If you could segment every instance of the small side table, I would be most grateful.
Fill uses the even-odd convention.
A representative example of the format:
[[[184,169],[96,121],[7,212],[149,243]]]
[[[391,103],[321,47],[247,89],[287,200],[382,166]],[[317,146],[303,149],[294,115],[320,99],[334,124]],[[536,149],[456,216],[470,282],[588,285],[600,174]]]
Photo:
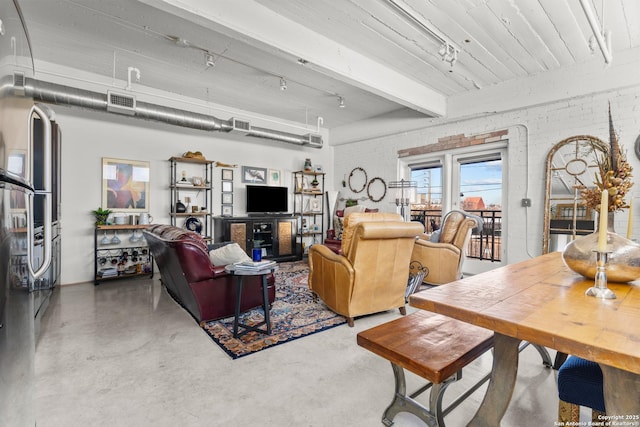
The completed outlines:
[[[233,329],[233,335],[236,339],[250,331],[260,332],[271,336],[271,327],[268,295],[267,274],[275,272],[278,268],[276,264],[260,270],[256,270],[236,269],[233,264],[225,266],[225,271],[237,278],[236,285],[235,315]],[[252,326],[239,322],[243,282],[243,276],[261,276],[261,282],[263,299],[264,321]],[[238,333],[238,327],[244,328],[244,331]],[[262,325],[266,325],[266,330],[258,328]]]

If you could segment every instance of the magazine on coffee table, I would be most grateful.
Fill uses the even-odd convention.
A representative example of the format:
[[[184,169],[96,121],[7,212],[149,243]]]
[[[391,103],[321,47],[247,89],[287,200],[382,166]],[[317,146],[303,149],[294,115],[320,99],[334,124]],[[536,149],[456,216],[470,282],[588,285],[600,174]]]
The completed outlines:
[[[246,261],[238,262],[233,264],[235,269],[248,270],[260,270],[276,265],[276,262],[272,260],[262,260],[257,262],[251,261]]]

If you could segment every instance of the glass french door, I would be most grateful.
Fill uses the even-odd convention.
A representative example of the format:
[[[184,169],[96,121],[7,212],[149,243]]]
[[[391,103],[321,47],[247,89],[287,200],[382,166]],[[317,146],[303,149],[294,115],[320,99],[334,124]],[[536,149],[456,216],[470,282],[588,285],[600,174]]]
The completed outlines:
[[[494,263],[503,260],[502,222],[503,214],[503,195],[505,194],[503,182],[503,157],[500,151],[471,156],[453,156],[453,160],[456,170],[452,175],[454,192],[452,206],[456,209],[460,209],[481,217],[483,221],[483,228],[482,233],[473,233],[467,252],[468,259]]]
[[[499,149],[477,152],[442,153],[409,165],[411,172],[411,180],[417,183],[417,197],[412,208],[412,219],[423,222],[428,233],[438,228],[442,214],[455,209],[467,211],[483,218],[483,233],[473,233],[467,252],[469,263],[481,262],[489,265],[474,268],[474,271],[482,271],[497,267],[494,263],[501,262],[505,248],[502,241],[502,224],[504,199],[507,192],[503,177],[506,149]]]

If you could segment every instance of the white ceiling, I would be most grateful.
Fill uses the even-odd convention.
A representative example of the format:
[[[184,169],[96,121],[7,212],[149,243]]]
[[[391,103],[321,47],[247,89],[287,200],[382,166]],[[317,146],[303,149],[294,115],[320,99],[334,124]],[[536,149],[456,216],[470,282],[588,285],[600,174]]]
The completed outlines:
[[[149,87],[213,103],[302,123],[315,124],[321,116],[325,127],[330,129],[401,110],[423,117],[447,116],[446,97],[581,64],[598,56],[605,62],[596,44],[594,51],[588,46],[593,34],[579,0],[397,0],[420,21],[460,49],[453,67],[437,54],[442,44],[397,12],[386,0],[20,0],[32,43],[37,77],[48,81],[56,64],[110,78],[113,86],[125,88],[129,67],[136,67],[141,72],[141,81],[132,83],[132,91]],[[640,47],[640,0],[607,0],[603,12],[601,0],[588,0],[599,22],[612,31],[612,54]],[[205,66],[205,53],[212,54],[216,66]],[[286,80],[287,91],[280,90],[280,76]],[[338,108],[338,97],[343,96],[346,108]],[[309,62],[300,66],[298,58]]]

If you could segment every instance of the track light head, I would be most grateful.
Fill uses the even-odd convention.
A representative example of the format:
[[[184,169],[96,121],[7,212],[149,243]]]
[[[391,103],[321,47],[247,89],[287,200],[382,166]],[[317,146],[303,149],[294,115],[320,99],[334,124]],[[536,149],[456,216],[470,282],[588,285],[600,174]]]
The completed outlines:
[[[442,61],[448,62],[452,67],[457,60],[458,50],[456,47],[448,43],[443,43],[440,48],[438,52],[442,59]]]
[[[282,76],[280,79],[280,90],[282,91],[286,91],[287,89],[287,85],[286,81]]]
[[[208,67],[213,67],[217,64],[215,64],[215,59],[213,55],[209,53],[205,53],[205,65]]]
[[[344,100],[345,99],[341,96],[339,96],[338,99],[338,104],[339,108],[345,108],[346,106]]]

